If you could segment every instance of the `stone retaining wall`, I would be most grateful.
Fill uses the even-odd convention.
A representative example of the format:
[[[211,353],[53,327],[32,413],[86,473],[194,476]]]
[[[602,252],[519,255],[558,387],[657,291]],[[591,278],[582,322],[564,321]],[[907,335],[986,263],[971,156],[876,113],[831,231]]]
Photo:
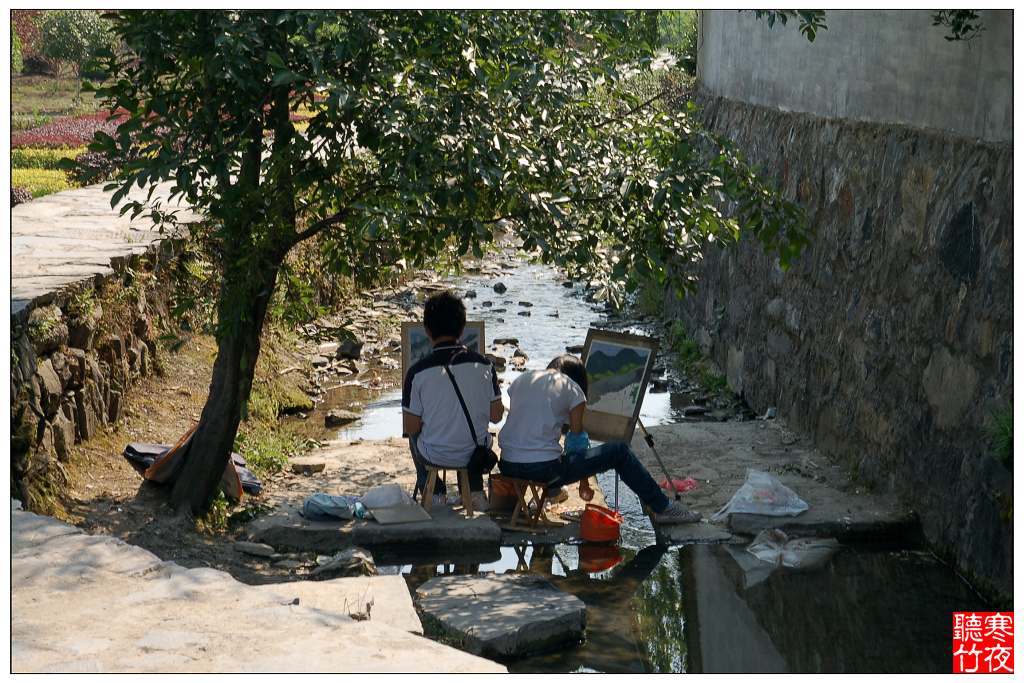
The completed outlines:
[[[704,122],[730,139],[792,198],[800,201],[817,233],[812,245],[786,273],[753,242],[707,255],[699,291],[684,301],[668,300],[668,312],[683,319],[704,349],[725,371],[730,385],[760,414],[772,405],[791,427],[813,436],[819,448],[843,457],[866,485],[899,492],[918,511],[927,537],[990,594],[1012,595],[1012,472],[994,457],[984,426],[994,411],[1008,408],[1012,400],[1013,336],[1012,297],[1012,146],[987,144],[893,125],[857,123],[767,109],[704,94],[699,96]]]
[[[114,274],[79,283],[38,299],[12,316],[11,387],[11,495],[23,501],[27,508],[46,512],[52,510],[52,495],[62,482],[72,444],[91,438],[100,427],[120,420],[125,392],[141,378],[153,372],[157,362],[156,327],[168,318],[167,286],[160,286],[161,267],[177,250],[173,241],[166,241],[148,254],[114,259]]]

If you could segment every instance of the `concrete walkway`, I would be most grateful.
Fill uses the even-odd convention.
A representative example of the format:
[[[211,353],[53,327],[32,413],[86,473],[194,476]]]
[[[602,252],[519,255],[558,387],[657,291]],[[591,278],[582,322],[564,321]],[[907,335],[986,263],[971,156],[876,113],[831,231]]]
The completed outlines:
[[[144,252],[165,236],[154,230],[152,221],[141,216],[133,222],[128,214],[122,216],[110,206],[111,193],[104,192],[102,184],[48,195],[14,207],[11,211],[12,282],[11,311],[13,315],[24,309],[34,300],[46,297],[64,286],[99,275],[112,274],[111,259]],[[189,210],[179,212],[179,221],[192,222],[199,220],[199,216]],[[171,183],[163,183],[154,192],[154,198],[169,196]],[[129,198],[144,200],[148,190],[133,187]],[[171,204],[168,208],[177,208],[179,204]]]
[[[917,530],[916,517],[893,496],[874,494],[858,488],[846,469],[787,430],[782,422],[773,420],[742,422],[689,422],[657,426],[650,429],[657,448],[674,478],[692,477],[698,481],[698,489],[682,494],[682,501],[705,517],[701,524],[664,526],[660,532],[667,543],[702,543],[727,541],[733,533],[755,535],[765,528],[779,528],[793,536],[832,536],[843,542],[905,540]],[[745,481],[748,468],[773,474],[809,505],[809,509],[795,517],[776,517],[746,514],[732,514],[716,524],[708,519],[728,502]],[[639,458],[659,481],[663,478],[657,460],[637,434],[631,445]]]
[[[14,672],[371,672],[383,671],[504,672],[500,665],[415,635],[421,628],[403,577],[382,576],[248,586],[214,569],[185,569],[172,562],[164,562],[150,552],[107,536],[90,536],[67,524],[20,510],[20,504],[12,500],[11,569],[11,667]],[[350,615],[364,615],[370,603],[369,619],[355,620]]]

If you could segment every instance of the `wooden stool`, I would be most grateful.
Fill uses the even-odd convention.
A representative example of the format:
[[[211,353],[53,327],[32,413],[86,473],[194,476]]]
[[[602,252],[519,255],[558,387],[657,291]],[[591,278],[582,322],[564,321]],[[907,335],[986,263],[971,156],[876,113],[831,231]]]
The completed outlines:
[[[454,469],[457,474],[458,484],[463,507],[466,517],[473,517],[473,509],[467,468],[455,468],[439,467],[424,463],[428,474],[421,496],[421,506],[429,512],[433,499],[433,493],[438,476],[438,472],[441,472],[441,481],[447,483],[446,474],[449,469]]]
[[[531,531],[536,531],[538,527],[556,527],[563,526],[563,524],[549,519],[546,515],[544,508],[547,484],[544,482],[506,477],[513,485],[517,500],[510,522],[510,528]],[[525,515],[526,521],[526,526],[520,524],[520,515]]]

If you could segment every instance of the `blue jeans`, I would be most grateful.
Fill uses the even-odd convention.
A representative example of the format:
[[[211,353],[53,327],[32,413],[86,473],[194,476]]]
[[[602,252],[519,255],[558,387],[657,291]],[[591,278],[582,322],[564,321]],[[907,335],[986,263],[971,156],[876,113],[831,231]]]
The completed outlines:
[[[516,478],[547,482],[549,488],[571,484],[608,470],[615,470],[624,483],[648,506],[656,513],[662,513],[671,502],[624,441],[605,443],[587,450],[565,454],[559,459],[535,463],[517,463],[499,459],[499,468],[503,475]]]

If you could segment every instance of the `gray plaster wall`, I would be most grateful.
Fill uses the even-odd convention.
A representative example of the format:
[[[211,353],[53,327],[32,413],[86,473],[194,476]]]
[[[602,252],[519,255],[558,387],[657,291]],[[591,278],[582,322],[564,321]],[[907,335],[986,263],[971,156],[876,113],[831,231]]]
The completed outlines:
[[[985,426],[996,412],[1011,406],[1013,391],[1013,154],[1010,144],[991,144],[901,126],[828,119],[755,106],[701,93],[696,97],[705,126],[729,138],[789,198],[805,207],[813,242],[787,272],[752,239],[730,249],[710,248],[702,265],[698,291],[681,302],[669,297],[666,310],[678,317],[758,414],[774,406],[790,428],[812,436],[818,448],[846,463],[864,485],[898,493],[918,513],[929,540],[991,594],[1012,595],[1012,472],[995,457]]]
[[[795,21],[769,28],[767,22],[757,19],[752,11],[706,10],[701,12],[698,63],[698,77],[703,87],[713,94],[762,106],[826,117],[911,125],[989,141],[1010,141],[1013,137],[1013,12],[1008,10],[985,10],[980,13],[986,29],[976,40],[951,42],[944,39],[948,28],[932,26],[931,10],[827,10],[827,30],[819,32],[813,44],[800,34]]]

